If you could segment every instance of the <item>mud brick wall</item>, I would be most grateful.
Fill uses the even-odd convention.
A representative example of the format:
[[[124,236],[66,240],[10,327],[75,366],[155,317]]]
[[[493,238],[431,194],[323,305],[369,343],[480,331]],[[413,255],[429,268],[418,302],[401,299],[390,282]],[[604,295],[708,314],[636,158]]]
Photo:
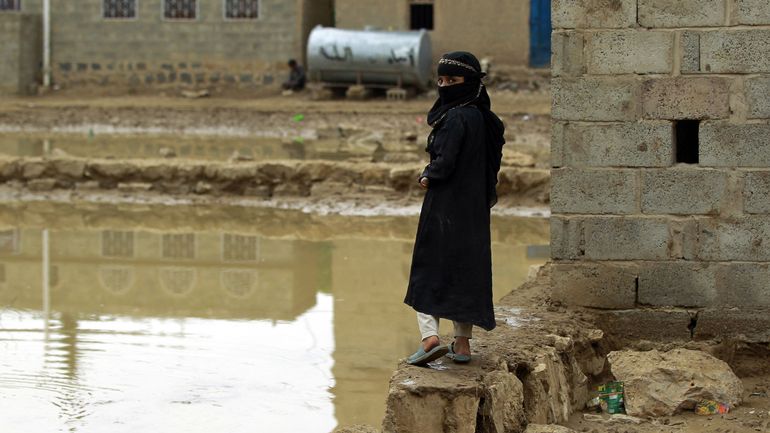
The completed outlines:
[[[162,17],[163,0],[137,0],[136,18],[122,19],[103,19],[102,0],[52,2],[52,64],[53,82],[62,87],[92,86],[123,92],[127,89],[192,88],[250,90],[279,85],[289,73],[285,62],[290,58],[304,59],[304,37],[315,22],[324,23],[321,7],[325,5],[329,23],[331,19],[331,8],[326,1],[294,0],[259,0],[259,19],[224,19],[224,0],[197,0],[197,18],[193,20],[170,20]],[[42,0],[22,1],[23,11],[42,13]]]
[[[673,328],[676,336],[702,338],[729,335],[760,341],[770,341],[766,320],[770,306],[770,3],[766,0],[554,0],[552,4],[553,89],[552,166],[552,248],[554,297],[563,303],[605,310],[629,327]]]
[[[7,94],[27,94],[32,93],[36,90],[34,86],[39,73],[41,58],[41,45],[40,40],[41,19],[39,15],[16,12],[5,12],[0,14],[0,74],[0,95]]]

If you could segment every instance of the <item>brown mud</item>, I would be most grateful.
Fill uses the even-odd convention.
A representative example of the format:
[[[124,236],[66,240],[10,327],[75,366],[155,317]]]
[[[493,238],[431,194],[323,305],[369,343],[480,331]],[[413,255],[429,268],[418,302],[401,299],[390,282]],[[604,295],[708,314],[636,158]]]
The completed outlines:
[[[724,415],[700,416],[690,412],[654,419],[611,416],[586,409],[586,403],[594,396],[597,385],[612,380],[605,357],[610,351],[620,349],[595,322],[592,312],[554,306],[550,300],[550,270],[547,264],[537,276],[499,301],[496,306],[497,328],[491,332],[477,331],[473,341],[474,359],[469,365],[458,365],[445,358],[431,364],[429,368],[414,367],[401,363],[391,379],[386,415],[382,427],[383,432],[433,431],[474,432],[524,432],[528,425],[558,424],[580,432],[635,433],[721,433],[770,432],[770,369],[767,362],[770,347],[730,341],[673,341],[663,342],[639,341],[630,346],[639,350],[685,348],[705,351],[727,362],[741,379],[745,390],[742,404]],[[442,336],[443,341],[449,341],[451,336]]]

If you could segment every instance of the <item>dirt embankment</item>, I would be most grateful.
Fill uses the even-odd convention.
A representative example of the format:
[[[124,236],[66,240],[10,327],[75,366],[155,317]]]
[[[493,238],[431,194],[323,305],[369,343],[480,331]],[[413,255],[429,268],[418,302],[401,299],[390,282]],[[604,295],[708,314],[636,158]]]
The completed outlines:
[[[537,276],[499,301],[496,307],[497,328],[491,332],[476,331],[473,340],[474,359],[468,365],[458,365],[445,358],[431,364],[430,368],[414,367],[401,363],[392,377],[382,431],[389,433],[414,432],[457,432],[660,433],[742,433],[770,431],[770,379],[767,362],[770,351],[765,345],[749,345],[734,341],[638,341],[622,348],[595,324],[592,312],[554,306],[550,301],[550,270],[547,264]],[[623,415],[596,414],[595,409],[587,409],[586,404],[596,393],[597,385],[613,380],[607,355],[613,351],[631,348],[641,352],[656,349],[665,353],[683,348],[709,354],[726,362],[742,381],[741,404],[725,415],[699,416],[690,410],[661,417],[640,418]],[[683,385],[699,393],[698,384],[688,382]],[[444,341],[450,341],[451,336],[443,336]]]
[[[8,186],[39,192],[66,189],[84,194],[96,190],[112,190],[124,194],[151,193],[174,194],[192,194],[215,197],[224,195],[243,196],[265,199],[288,197],[301,197],[317,200],[334,197],[344,200],[367,197],[403,205],[417,202],[422,198],[416,179],[422,167],[416,164],[395,166],[382,163],[359,163],[324,161],[284,161],[221,163],[186,161],[169,162],[160,160],[103,160],[66,157],[68,158],[12,158],[0,159],[0,181]],[[547,170],[523,167],[504,167],[499,174],[499,192],[502,203],[520,206],[535,206],[547,204],[549,195],[549,174]]]
[[[82,195],[92,191],[112,191],[122,194],[161,194],[206,197],[228,196],[270,199],[299,198],[314,201],[323,199],[386,202],[401,205],[418,203],[421,197],[416,178],[426,162],[424,139],[430,133],[424,117],[433,100],[423,97],[404,102],[378,101],[311,101],[303,94],[287,98],[273,97],[252,100],[206,98],[198,100],[146,97],[80,99],[55,96],[40,98],[17,98],[0,101],[0,132],[7,134],[33,134],[35,140],[47,142],[42,158],[21,158],[24,152],[4,157],[0,163],[0,182],[13,188],[36,191],[70,190]],[[503,91],[493,96],[498,113],[507,125],[503,164],[499,178],[500,207],[543,206],[549,202],[549,101],[547,93],[522,93]],[[225,160],[192,160],[174,157],[173,149],[163,149],[168,154],[118,158],[93,144],[78,146],[73,139],[93,140],[94,136],[196,137],[213,142],[226,137],[273,139],[285,142],[290,148],[303,147],[295,160],[277,160],[241,155]],[[17,149],[22,145],[8,145],[7,149]]]

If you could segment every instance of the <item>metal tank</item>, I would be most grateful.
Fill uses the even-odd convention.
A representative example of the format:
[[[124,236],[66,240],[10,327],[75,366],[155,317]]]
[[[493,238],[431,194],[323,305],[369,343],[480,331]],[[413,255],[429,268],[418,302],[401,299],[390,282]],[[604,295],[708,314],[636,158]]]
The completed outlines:
[[[409,31],[347,30],[317,26],[310,33],[307,45],[307,65],[310,78],[331,85],[344,85],[359,84],[369,87],[381,87],[408,86],[420,88],[426,88],[432,80],[431,70],[432,66],[431,45],[429,35],[425,30]]]

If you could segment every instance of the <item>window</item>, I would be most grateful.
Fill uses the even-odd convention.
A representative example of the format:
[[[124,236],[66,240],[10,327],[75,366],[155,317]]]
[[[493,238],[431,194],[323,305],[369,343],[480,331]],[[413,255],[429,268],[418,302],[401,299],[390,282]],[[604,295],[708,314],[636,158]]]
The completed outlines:
[[[20,1],[22,0],[0,0],[0,11],[7,10],[17,11],[20,10]]]
[[[136,18],[136,0],[103,0],[103,18],[114,19]]]
[[[699,160],[699,120],[680,120],[674,123],[675,133],[675,141],[674,145],[675,151],[675,161],[678,163],[693,164],[698,164]]]
[[[106,230],[102,232],[102,256],[107,257],[134,257],[134,233],[127,231],[116,231]]]
[[[413,2],[410,6],[410,29],[413,30],[421,30],[419,29],[433,30],[434,4],[431,2],[419,1],[421,2]]]
[[[259,18],[259,0],[225,0],[225,19],[255,19]]]
[[[168,19],[180,19],[184,20],[187,19],[191,20],[197,18],[197,0],[164,0],[163,5],[163,18]]]
[[[223,257],[225,261],[255,261],[258,256],[258,238],[254,236],[250,236],[231,234],[225,234],[223,238]]]
[[[188,234],[163,234],[162,239],[162,257],[169,259],[191,259],[195,258],[195,234],[190,233]]]

